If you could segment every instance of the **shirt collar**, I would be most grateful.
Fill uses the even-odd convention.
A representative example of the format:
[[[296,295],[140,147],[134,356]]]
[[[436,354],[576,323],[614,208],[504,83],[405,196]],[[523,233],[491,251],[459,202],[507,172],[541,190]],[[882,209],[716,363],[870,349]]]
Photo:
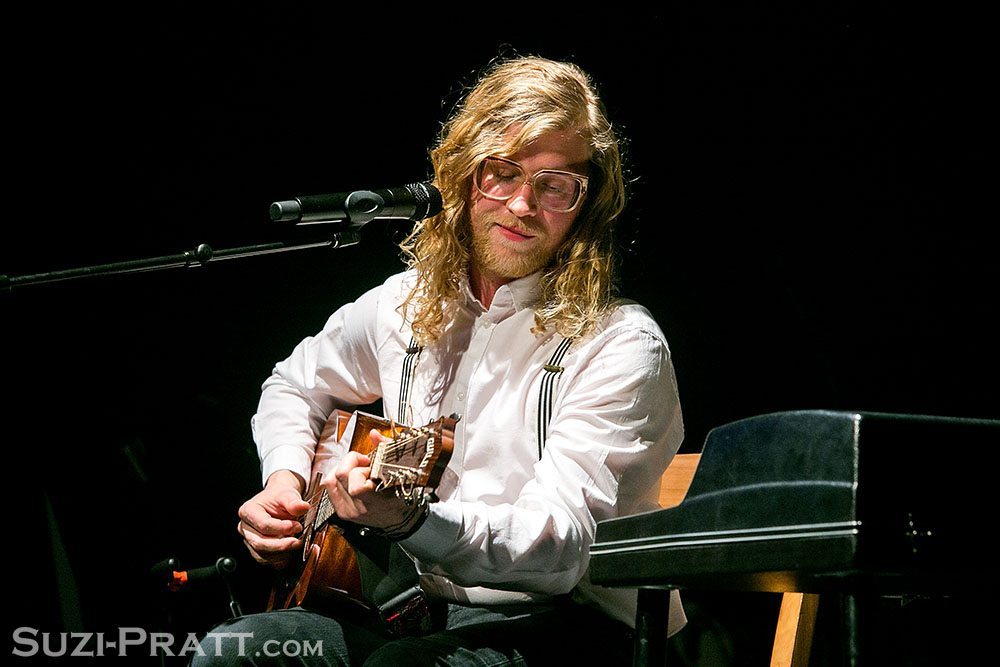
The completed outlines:
[[[473,294],[467,277],[463,277],[461,283],[461,289],[467,304],[475,310],[481,313],[489,313],[496,317],[505,317],[527,308],[533,308],[537,303],[540,297],[540,286],[541,270],[527,276],[512,281],[500,287],[497,291],[489,309],[487,311]]]

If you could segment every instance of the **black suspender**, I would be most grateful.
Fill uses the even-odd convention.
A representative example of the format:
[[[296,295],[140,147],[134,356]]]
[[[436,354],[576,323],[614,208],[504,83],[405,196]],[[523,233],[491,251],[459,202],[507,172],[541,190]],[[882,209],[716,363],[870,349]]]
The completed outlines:
[[[565,368],[560,365],[572,342],[571,339],[566,338],[559,343],[548,362],[544,367],[544,374],[539,392],[537,429],[538,455],[541,458],[547,436],[548,425],[551,420],[553,388],[558,377]]]
[[[572,343],[571,339],[566,338],[559,343],[548,361],[543,367],[543,376],[539,393],[537,427],[538,457],[541,458],[547,436],[548,426],[552,416],[552,401],[556,381],[565,368],[561,364]],[[422,349],[412,336],[403,363],[397,415],[397,420],[407,424],[407,412],[414,371]]]
[[[410,343],[406,350],[406,356],[403,363],[402,373],[399,396],[399,402],[397,416],[397,421],[408,425],[410,417],[406,414],[406,410],[409,405],[409,398],[414,370],[419,359],[419,355],[422,349],[417,343],[416,339],[411,336]]]

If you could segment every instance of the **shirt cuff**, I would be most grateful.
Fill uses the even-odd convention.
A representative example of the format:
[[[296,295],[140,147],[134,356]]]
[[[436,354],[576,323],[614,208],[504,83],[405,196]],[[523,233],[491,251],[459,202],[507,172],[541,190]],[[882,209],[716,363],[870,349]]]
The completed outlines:
[[[284,445],[273,448],[261,461],[262,479],[262,485],[266,483],[271,474],[279,470],[289,470],[300,475],[308,487],[310,480],[312,457],[310,453],[299,446],[291,445]]]
[[[428,515],[422,526],[411,536],[398,542],[404,549],[419,560],[428,563],[439,564],[453,548],[462,529],[463,523],[463,516],[460,503],[454,502],[439,502],[430,505]]]

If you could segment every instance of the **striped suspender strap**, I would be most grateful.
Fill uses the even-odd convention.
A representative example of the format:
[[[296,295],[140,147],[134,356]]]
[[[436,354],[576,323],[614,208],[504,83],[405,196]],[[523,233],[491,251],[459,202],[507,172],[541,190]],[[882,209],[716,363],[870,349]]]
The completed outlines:
[[[548,425],[551,419],[552,405],[552,396],[555,383],[564,368],[560,365],[571,344],[571,339],[566,338],[559,343],[548,362],[544,367],[544,373],[539,393],[537,430],[538,452],[539,459],[541,458],[547,436]]]
[[[397,420],[401,423],[408,423],[409,416],[406,413],[409,403],[409,396],[411,388],[412,378],[422,347],[418,346],[416,340],[411,336],[410,343],[406,350],[406,355],[403,364],[399,397],[399,402],[397,416]]]

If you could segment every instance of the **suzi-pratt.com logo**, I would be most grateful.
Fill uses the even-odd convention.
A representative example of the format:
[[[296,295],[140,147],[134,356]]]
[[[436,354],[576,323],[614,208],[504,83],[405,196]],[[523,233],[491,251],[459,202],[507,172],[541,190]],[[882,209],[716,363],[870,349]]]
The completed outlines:
[[[231,655],[246,656],[250,650],[247,641],[253,639],[253,632],[209,632],[201,639],[194,633],[189,633],[181,643],[173,634],[164,632],[148,632],[142,628],[128,627],[118,628],[116,633],[92,632],[42,632],[32,627],[20,627],[13,631],[14,647],[11,654],[17,657],[32,657],[40,655],[48,657],[103,657],[147,654],[152,657]],[[252,651],[258,657],[307,657],[323,655],[322,641],[290,640],[283,641],[271,639]]]

